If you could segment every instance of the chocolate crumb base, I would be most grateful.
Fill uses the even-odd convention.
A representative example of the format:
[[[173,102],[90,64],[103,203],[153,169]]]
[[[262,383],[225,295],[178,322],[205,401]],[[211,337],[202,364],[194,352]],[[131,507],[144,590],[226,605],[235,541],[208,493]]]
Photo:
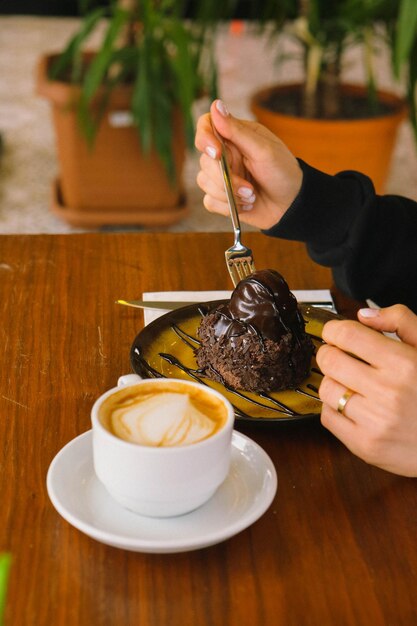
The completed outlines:
[[[290,330],[283,335],[278,343],[266,337],[260,342],[257,333],[246,332],[230,337],[223,336],[215,337],[215,325],[219,318],[218,312],[214,311],[203,318],[198,331],[198,335],[201,341],[201,345],[196,351],[196,357],[198,366],[208,378],[226,385],[234,389],[257,392],[276,391],[295,388],[308,376],[314,347],[310,337],[306,334],[295,338]]]

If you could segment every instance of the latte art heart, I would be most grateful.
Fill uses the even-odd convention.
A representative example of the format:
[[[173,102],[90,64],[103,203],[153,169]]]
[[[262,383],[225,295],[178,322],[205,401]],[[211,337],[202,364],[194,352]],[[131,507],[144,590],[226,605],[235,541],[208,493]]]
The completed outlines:
[[[125,403],[113,410],[111,418],[111,426],[115,435],[127,441],[150,446],[175,446],[188,445],[202,440],[213,434],[217,428],[217,423],[198,409],[192,401],[188,394],[171,392],[165,392],[143,398],[138,402],[133,398],[126,398]]]

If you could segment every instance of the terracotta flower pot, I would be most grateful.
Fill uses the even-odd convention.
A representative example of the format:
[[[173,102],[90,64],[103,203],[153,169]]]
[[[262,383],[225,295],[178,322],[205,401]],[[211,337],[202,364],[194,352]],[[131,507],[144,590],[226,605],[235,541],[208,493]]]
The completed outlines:
[[[289,91],[299,90],[301,85],[293,84],[271,87],[257,92],[251,99],[251,109],[257,120],[279,136],[295,155],[315,167],[330,174],[334,174],[342,170],[353,169],[367,174],[373,181],[378,193],[383,193],[398,128],[406,116],[407,110],[405,102],[396,96],[379,90],[378,98],[392,108],[392,113],[366,119],[340,120],[307,119],[270,111],[265,105],[272,94],[276,97]],[[365,89],[359,86],[343,85],[344,96],[365,96]]]
[[[53,184],[53,210],[72,224],[83,225],[92,225],[132,223],[151,225],[171,224],[184,216],[186,212],[183,202],[182,174],[185,157],[185,143],[181,117],[178,113],[173,121],[175,161],[178,175],[176,185],[170,183],[161,160],[155,152],[145,157],[142,152],[137,129],[129,121],[130,102],[132,91],[129,86],[120,86],[113,91],[96,137],[93,148],[89,147],[79,128],[77,118],[76,105],[80,91],[78,87],[59,81],[50,81],[47,76],[47,69],[54,56],[49,54],[40,60],[37,77],[37,93],[51,100],[60,170],[58,183]]]

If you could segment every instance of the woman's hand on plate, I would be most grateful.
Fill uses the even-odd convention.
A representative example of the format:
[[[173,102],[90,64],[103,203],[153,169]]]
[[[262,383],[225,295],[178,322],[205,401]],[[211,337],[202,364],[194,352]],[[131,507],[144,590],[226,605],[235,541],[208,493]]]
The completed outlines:
[[[367,462],[397,474],[408,476],[417,476],[417,316],[404,306],[397,305],[382,309],[361,309],[358,314],[360,322],[345,320],[330,321],[323,327],[323,339],[327,343],[319,348],[317,362],[324,376],[319,392],[323,402],[321,422],[355,454]],[[344,408],[337,409],[341,398],[349,390],[353,392],[348,398]],[[396,333],[401,341],[385,336],[381,332]]]

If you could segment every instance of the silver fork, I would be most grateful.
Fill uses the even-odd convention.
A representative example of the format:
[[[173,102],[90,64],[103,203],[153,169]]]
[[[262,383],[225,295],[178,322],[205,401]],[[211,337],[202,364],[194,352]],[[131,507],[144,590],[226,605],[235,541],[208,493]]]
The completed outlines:
[[[225,144],[213,125],[213,130],[220,143],[222,148],[221,155],[219,162],[221,170],[228,202],[229,209],[234,232],[234,245],[227,249],[225,252],[226,265],[235,288],[237,283],[244,278],[251,275],[255,271],[255,267],[252,250],[245,246],[241,242],[241,229],[235,197],[231,180],[230,171],[226,155]]]

